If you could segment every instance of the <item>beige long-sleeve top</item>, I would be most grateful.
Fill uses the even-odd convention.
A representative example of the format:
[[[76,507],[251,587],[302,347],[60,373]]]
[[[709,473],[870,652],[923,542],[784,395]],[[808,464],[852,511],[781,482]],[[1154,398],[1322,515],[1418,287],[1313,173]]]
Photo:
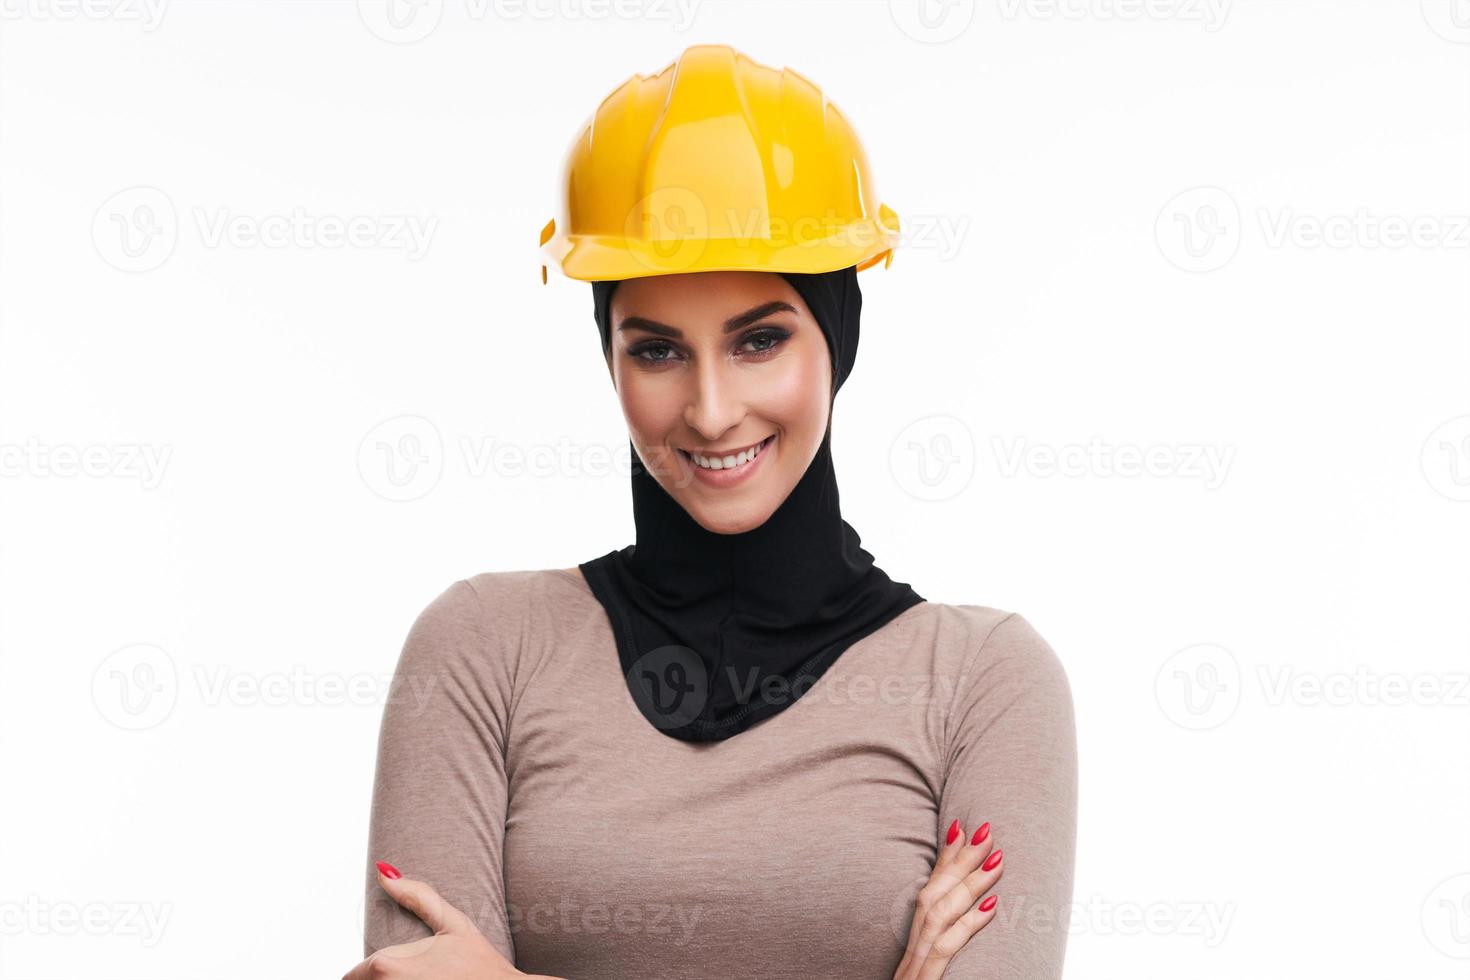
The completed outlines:
[[[1004,861],[995,918],[956,955],[944,976],[980,980],[1055,980],[1061,976],[1072,897],[1077,799],[1075,724],[1068,680],[1055,653],[1022,616],[982,606],[920,602],[847,649],[800,700],[724,742],[690,743],[664,736],[642,716],[627,688],[606,614],[576,569],[487,572],[456,582],[429,604],[408,633],[382,720],[370,826],[370,856],[430,883],[522,971],[581,980],[668,980],[694,978],[890,980],[903,954],[918,889],[929,877],[946,828],[957,818],[967,834],[988,820]],[[365,952],[417,939],[431,931],[384,895],[370,861],[366,870]]]

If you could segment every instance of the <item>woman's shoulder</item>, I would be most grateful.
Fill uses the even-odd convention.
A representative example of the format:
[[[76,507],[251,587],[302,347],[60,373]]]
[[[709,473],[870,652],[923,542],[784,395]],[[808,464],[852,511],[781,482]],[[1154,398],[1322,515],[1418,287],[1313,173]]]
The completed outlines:
[[[478,572],[452,581],[431,598],[418,615],[415,630],[448,631],[482,631],[491,625],[500,636],[517,625],[524,625],[533,610],[566,602],[568,591],[586,591],[578,569],[520,569]]]
[[[1063,662],[1049,642],[1027,617],[1016,611],[982,604],[964,603],[925,602],[926,612],[931,619],[936,636],[958,649],[956,666],[961,675],[974,678],[988,675],[991,681],[1012,680],[1031,686],[1050,687],[1064,694],[1070,690]]]
[[[462,580],[479,596],[490,599],[535,600],[583,583],[580,567],[553,568],[486,571],[471,575]]]
[[[517,569],[478,572],[453,581],[443,588],[435,601],[466,602],[473,597],[481,601],[502,600],[534,599],[550,591],[585,584],[579,567],[569,568]]]
[[[935,669],[944,675],[943,689],[950,693],[940,701],[950,746],[957,746],[1005,728],[1030,733],[1061,744],[1075,738],[1075,714],[1072,691],[1063,662],[1049,642],[1025,615],[1011,610],[978,604],[931,603],[932,635],[944,651],[935,658]]]

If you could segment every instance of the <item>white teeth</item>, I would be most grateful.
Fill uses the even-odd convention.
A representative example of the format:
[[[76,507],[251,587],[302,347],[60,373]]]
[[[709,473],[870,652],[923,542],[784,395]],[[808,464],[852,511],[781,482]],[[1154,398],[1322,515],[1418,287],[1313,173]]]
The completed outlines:
[[[707,457],[692,453],[686,453],[692,461],[702,468],[717,470],[737,467],[750,461],[757,456],[765,444],[765,439],[760,444],[739,453],[722,457]]]

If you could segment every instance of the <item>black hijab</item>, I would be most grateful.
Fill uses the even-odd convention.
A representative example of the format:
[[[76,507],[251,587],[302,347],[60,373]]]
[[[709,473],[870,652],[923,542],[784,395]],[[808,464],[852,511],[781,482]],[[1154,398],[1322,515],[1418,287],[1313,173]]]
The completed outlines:
[[[610,620],[629,692],[645,717],[662,734],[689,742],[722,741],[785,709],[806,693],[843,651],[924,599],[905,583],[892,581],[861,546],[858,533],[842,519],[832,458],[830,411],[827,431],[810,465],[784,501],[760,527],[732,535],[706,531],[662,488],[633,451],[632,490],[636,543],[578,566]],[[833,364],[833,398],[855,364],[861,306],[856,267],[816,274],[780,273],[802,297],[826,336]],[[594,311],[606,355],[611,346],[610,302],[618,281],[593,281]]]

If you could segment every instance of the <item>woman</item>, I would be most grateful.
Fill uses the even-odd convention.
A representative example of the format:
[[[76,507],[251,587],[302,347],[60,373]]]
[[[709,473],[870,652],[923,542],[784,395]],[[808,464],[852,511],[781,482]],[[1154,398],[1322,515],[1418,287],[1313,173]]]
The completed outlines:
[[[1057,656],[1022,617],[984,606],[931,603],[878,568],[840,512],[830,444],[833,399],[855,363],[861,303],[857,272],[891,256],[898,219],[876,201],[863,150],[840,113],[802,76],[761,66],[725,46],[695,46],[655,77],[634,76],[604,101],[568,157],[560,234],[549,224],[542,243],[568,276],[593,283],[594,316],[637,459],[632,480],[636,543],[570,569],[485,573],[454,583],[421,614],[407,638],[381,732],[370,838],[378,872],[370,876],[365,961],[348,976],[635,978],[1060,978],[1072,885],[1076,805],[1076,749],[1070,690]]]

